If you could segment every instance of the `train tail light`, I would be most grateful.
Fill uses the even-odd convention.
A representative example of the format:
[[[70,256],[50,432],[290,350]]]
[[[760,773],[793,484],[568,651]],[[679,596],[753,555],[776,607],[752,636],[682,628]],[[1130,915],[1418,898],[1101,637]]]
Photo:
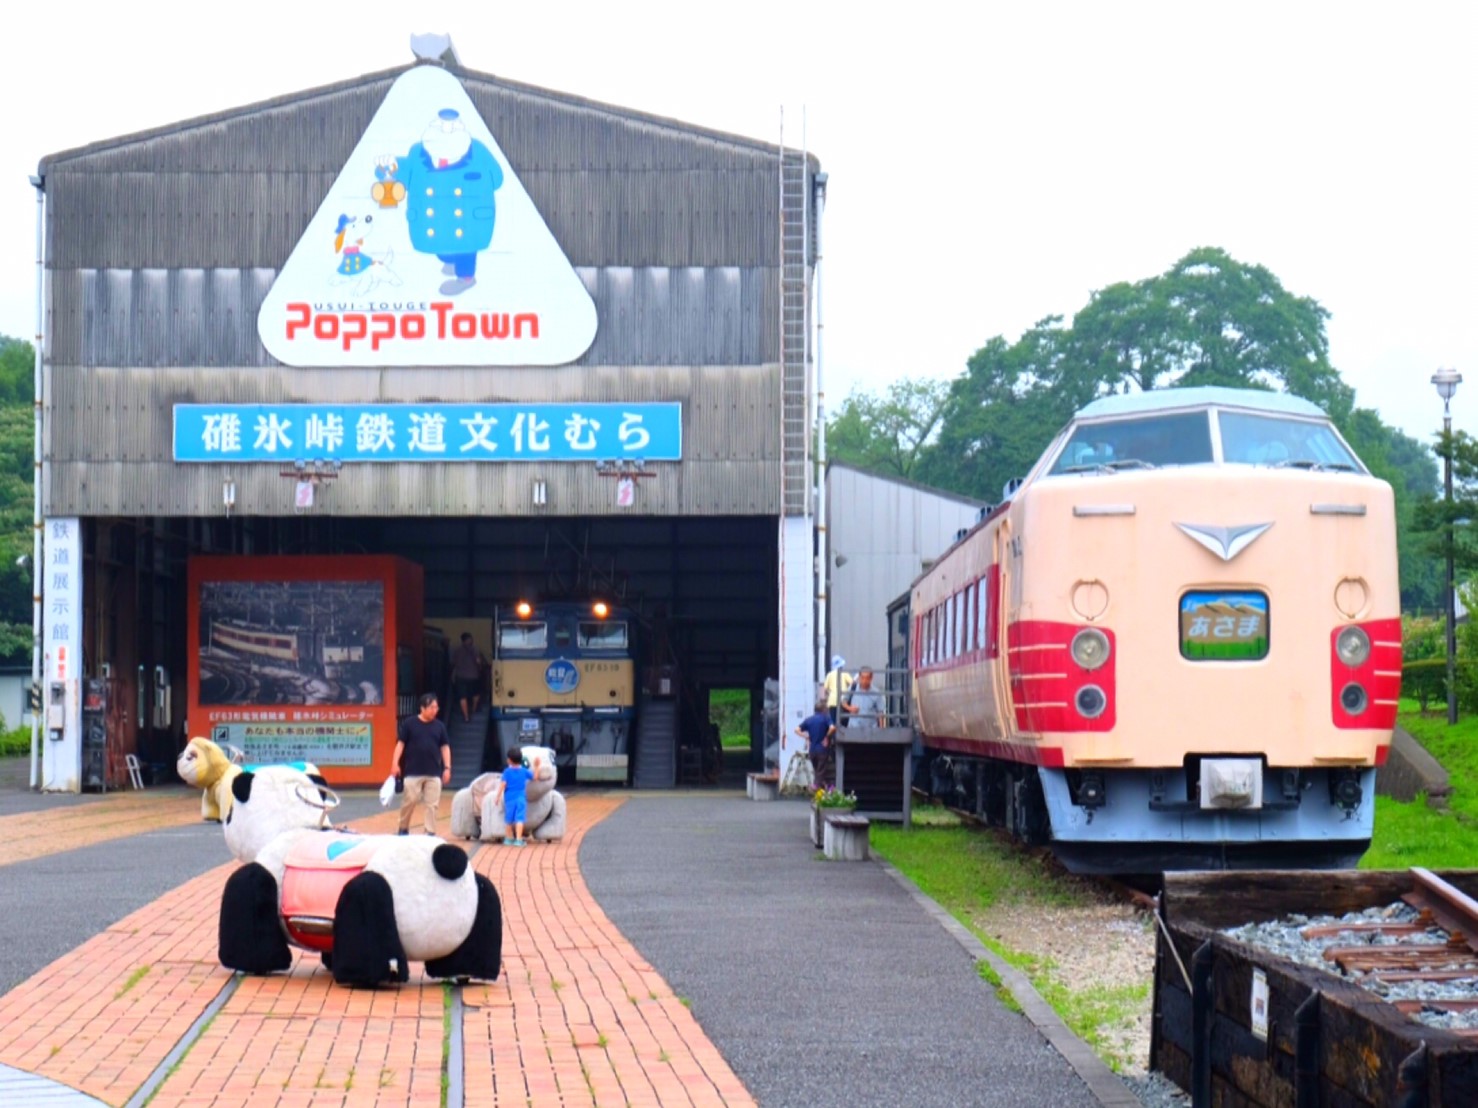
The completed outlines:
[[[1079,688],[1075,694],[1074,703],[1079,714],[1085,719],[1096,719],[1102,714],[1107,706],[1107,698],[1103,690],[1096,685],[1088,684]]]
[[[1394,726],[1401,678],[1401,630],[1398,618],[1338,626],[1331,631],[1330,690],[1332,719],[1336,727],[1348,729],[1382,729]]]

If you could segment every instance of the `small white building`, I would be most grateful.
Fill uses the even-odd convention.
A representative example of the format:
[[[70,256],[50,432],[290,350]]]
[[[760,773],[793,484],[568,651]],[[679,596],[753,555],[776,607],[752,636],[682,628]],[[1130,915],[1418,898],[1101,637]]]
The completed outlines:
[[[840,463],[828,465],[826,494],[829,558],[826,657],[842,654],[850,670],[865,665],[881,670],[888,665],[887,606],[910,586],[911,582],[956,540],[958,533],[974,525],[986,503],[898,478],[878,476]]]

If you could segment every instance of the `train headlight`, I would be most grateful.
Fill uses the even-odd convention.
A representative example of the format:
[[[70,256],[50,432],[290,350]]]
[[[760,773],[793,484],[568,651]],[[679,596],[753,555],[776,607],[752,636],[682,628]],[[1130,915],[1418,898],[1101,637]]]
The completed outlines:
[[[608,614],[609,608],[604,602],[596,601],[592,607],[592,613],[598,619],[604,619]]]
[[[1352,682],[1343,687],[1340,693],[1340,704],[1349,715],[1358,715],[1364,712],[1368,706],[1369,700],[1366,690],[1358,683]]]
[[[1082,668],[1089,670],[1096,670],[1106,663],[1110,655],[1110,644],[1106,634],[1095,628],[1086,628],[1077,632],[1071,642],[1071,652],[1074,659]]]
[[[1099,717],[1107,707],[1107,698],[1102,689],[1095,685],[1086,685],[1079,689],[1075,697],[1075,706],[1079,714],[1086,719],[1093,719]]]
[[[1369,659],[1371,647],[1369,637],[1360,626],[1350,625],[1341,630],[1336,637],[1335,646],[1336,652],[1341,662],[1348,667],[1359,668]]]
[[[519,618],[524,619],[528,619],[532,613],[532,605],[525,601],[520,601],[516,606],[515,611]]]

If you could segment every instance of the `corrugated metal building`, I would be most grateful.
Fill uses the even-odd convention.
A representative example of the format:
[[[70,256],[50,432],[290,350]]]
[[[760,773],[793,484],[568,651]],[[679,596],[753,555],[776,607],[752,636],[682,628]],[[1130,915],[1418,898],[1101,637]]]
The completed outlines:
[[[81,655],[87,676],[110,672],[135,716],[126,746],[155,761],[170,760],[185,738],[179,719],[157,728],[144,674],[163,666],[176,688],[183,673],[184,562],[193,553],[382,553],[406,556],[425,567],[427,617],[489,616],[494,604],[527,591],[603,591],[661,617],[694,683],[747,688],[793,671],[795,713],[810,695],[814,583],[800,572],[811,552],[809,304],[820,188],[817,161],[797,151],[463,70],[449,56],[46,157],[41,163],[46,288],[42,494],[46,519],[78,519],[83,554]],[[257,330],[263,302],[396,80],[429,64],[457,79],[596,307],[597,332],[581,357],[561,365],[287,366],[269,354]],[[619,505],[610,465],[491,460],[337,465],[322,476],[311,510],[294,506],[304,463],[179,462],[173,448],[178,405],[429,404],[677,403],[681,410],[681,460],[639,463],[633,504]]]
[[[842,654],[850,670],[865,665],[881,670],[889,664],[887,607],[913,580],[953,543],[960,532],[976,524],[985,503],[904,480],[871,474],[855,468],[833,463],[827,469],[827,508],[830,562],[828,633],[831,654]]]

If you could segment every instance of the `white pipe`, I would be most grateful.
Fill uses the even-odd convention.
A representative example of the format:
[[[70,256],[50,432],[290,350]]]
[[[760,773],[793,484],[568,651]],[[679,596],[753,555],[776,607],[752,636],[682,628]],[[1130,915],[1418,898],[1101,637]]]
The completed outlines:
[[[829,583],[831,575],[826,486],[827,451],[826,446],[826,414],[823,381],[822,340],[824,328],[822,313],[822,223],[828,175],[821,171],[814,179],[815,216],[814,223],[816,245],[813,266],[815,290],[814,294],[816,406],[817,446],[817,522],[819,570],[817,576],[817,674],[829,672],[830,639],[827,618]]]
[[[45,195],[43,178],[34,175],[30,179],[36,191],[36,321],[34,341],[33,391],[34,395],[33,490],[33,549],[32,553],[33,607],[32,689],[40,689],[42,653],[42,599],[41,595],[43,518],[42,507],[43,357],[44,311],[44,245]],[[46,701],[43,696],[42,704],[33,710],[30,758],[30,788],[38,790],[40,782],[38,762],[41,716]]]

